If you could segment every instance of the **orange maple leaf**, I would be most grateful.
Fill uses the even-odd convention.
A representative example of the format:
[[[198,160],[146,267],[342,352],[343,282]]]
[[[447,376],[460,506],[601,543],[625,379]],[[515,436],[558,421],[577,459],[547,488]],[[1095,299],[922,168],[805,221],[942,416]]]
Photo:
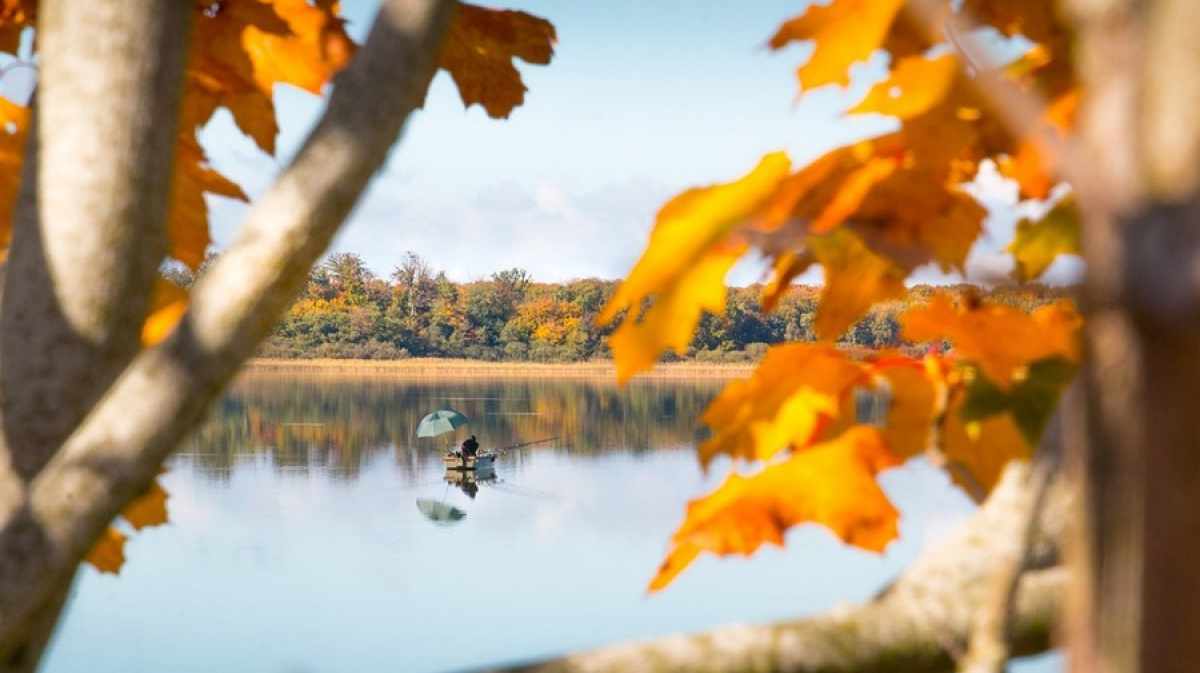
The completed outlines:
[[[652,592],[668,585],[702,550],[718,554],[753,554],[763,543],[784,544],[784,533],[793,526],[808,522],[820,523],[848,544],[880,553],[897,535],[898,512],[876,482],[876,474],[899,463],[877,429],[860,425],[829,441],[793,455],[787,461],[772,464],[753,476],[731,475],[717,491],[689,503],[685,520],[672,538],[673,548],[648,587]]]
[[[101,573],[118,574],[125,561],[124,550],[125,536],[110,525],[101,534],[83,560],[92,565]]]
[[[181,128],[185,133],[206,123],[218,107],[225,107],[230,111],[237,126],[267,152],[273,154],[278,130],[272,102],[275,84],[287,84],[318,94],[335,72],[347,63],[357,48],[344,30],[344,21],[336,16],[337,2],[298,0],[226,0],[218,3],[200,2],[197,9],[203,14],[196,22],[184,96]]]
[[[161,525],[167,523],[168,519],[166,501],[169,496],[156,479],[147,491],[129,503],[122,511],[122,517],[138,531],[145,527]]]
[[[455,82],[464,105],[480,104],[491,118],[507,118],[514,108],[522,104],[526,89],[512,61],[518,58],[532,64],[544,65],[550,63],[556,38],[554,26],[546,20],[520,11],[491,9],[460,3],[439,57],[438,67],[447,71]]]
[[[143,327],[141,339],[143,346],[150,346],[161,342],[175,327],[187,309],[189,296],[187,291],[161,277],[155,279],[154,287],[152,292],[149,313]]]
[[[953,55],[943,55],[933,59],[922,56],[915,56],[903,59],[896,64],[884,80],[874,85],[859,104],[846,112],[850,114],[876,113],[903,120],[915,117],[928,111],[946,98],[959,74],[959,64]]]
[[[849,85],[849,66],[866,60],[881,47],[905,0],[835,0],[827,5],[810,5],[805,13],[782,24],[768,44],[775,51],[794,41],[815,40],[815,48],[811,58],[797,70],[802,89],[810,89],[827,84]]]
[[[811,445],[825,423],[838,413],[839,406],[853,384],[865,379],[862,367],[848,359],[844,353],[827,344],[791,343],[770,348],[763,360],[748,379],[731,382],[712,402],[701,417],[701,422],[710,427],[715,435],[697,449],[701,464],[706,467],[715,456],[722,453],[746,460],[768,460],[785,447],[800,449]]]
[[[998,482],[1004,468],[1010,460],[1028,460],[1032,458],[1033,449],[1019,429],[1010,414],[999,414],[969,423],[962,419],[961,408],[966,396],[960,393],[952,401],[943,426],[942,439],[943,466],[953,481],[977,502],[982,502]]]
[[[1071,90],[1061,95],[1051,103],[1044,113],[1042,134],[1035,134],[1022,139],[1013,155],[1001,159],[997,162],[1002,174],[1014,179],[1020,188],[1022,198],[1045,199],[1059,179],[1058,172],[1060,168],[1054,161],[1055,154],[1046,150],[1046,136],[1055,137],[1060,141],[1066,140],[1074,125],[1080,97],[1079,90]]]
[[[12,222],[15,212],[26,141],[29,118],[29,110],[0,96],[0,250],[7,251],[12,233]]]
[[[1079,361],[1078,333],[1082,323],[1081,317],[1069,302],[1063,301],[1041,307],[1031,314],[1026,314],[1018,309],[976,302],[956,309],[947,293],[937,293],[927,305],[910,309],[900,316],[903,338],[917,342],[945,339],[952,343],[957,353],[963,358],[977,363],[989,380],[1000,389],[1009,389],[1020,369],[1038,360],[1059,356],[1075,363]]]
[[[876,303],[902,295],[905,290],[904,281],[909,271],[870,249],[854,234],[843,228],[822,236],[814,236],[809,239],[809,248],[813,256],[813,261],[824,266],[825,282],[815,323],[816,332],[820,338],[832,341],[839,337]]]
[[[175,180],[170,197],[168,221],[169,254],[196,272],[204,259],[211,241],[207,204],[203,195],[208,194],[249,202],[249,198],[239,186],[208,166],[207,157],[195,138],[182,136],[178,139],[175,160]]]
[[[0,0],[0,52],[16,55],[19,48],[22,32],[36,22],[37,4],[36,0]]]
[[[924,453],[930,448],[931,428],[940,410],[940,376],[930,376],[924,362],[893,351],[884,350],[871,354],[859,365],[864,373],[855,383],[849,394],[843,395],[842,404],[837,415],[825,429],[822,439],[834,438],[856,424],[869,424],[879,428],[891,451],[902,461]]]
[[[725,302],[725,274],[745,250],[745,245],[729,243],[729,235],[737,226],[758,215],[790,168],[790,162],[783,153],[769,155],[746,176],[735,182],[686,191],[660,209],[649,243],[643,255],[597,317],[597,323],[603,326],[612,322],[621,310],[629,310],[610,341],[618,370],[618,378],[622,383],[638,372],[651,368],[664,349],[672,348],[681,353],[685,351],[703,310],[721,311]],[[644,302],[653,296],[655,300],[644,312],[640,311]]]

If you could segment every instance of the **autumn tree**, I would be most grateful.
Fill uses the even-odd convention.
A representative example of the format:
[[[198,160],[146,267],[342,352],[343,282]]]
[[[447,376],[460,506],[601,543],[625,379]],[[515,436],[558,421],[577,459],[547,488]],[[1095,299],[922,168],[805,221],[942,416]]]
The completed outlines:
[[[685,191],[661,208],[646,250],[600,318],[621,323],[611,342],[621,381],[653,367],[663,350],[683,351],[705,312],[729,311],[724,276],[737,260],[754,249],[770,260],[762,308],[771,312],[799,274],[819,266],[825,278],[813,327],[820,342],[776,345],[749,379],[731,383],[701,417],[714,436],[697,449],[703,466],[721,454],[741,465],[716,492],[692,502],[651,588],[662,589],[701,553],[748,554],[801,523],[820,522],[850,545],[881,551],[896,535],[896,511],[875,481],[878,473],[919,455],[944,468],[961,488],[984,503],[974,522],[866,605],[810,620],[615,647],[521,669],[538,671],[621,670],[652,660],[656,670],[1001,670],[1008,655],[1047,647],[1064,577],[1054,566],[1067,512],[1075,530],[1067,550],[1073,585],[1064,635],[1073,671],[1188,671],[1199,657],[1200,585],[1193,573],[1200,543],[1200,414],[1200,285],[1195,280],[1200,224],[1200,62],[1191,33],[1200,18],[1200,5],[1186,0],[1037,1],[1029,0],[832,0],[785,20],[767,42],[772,50],[803,42],[813,49],[797,72],[802,96],[823,87],[848,85],[851,67],[883,54],[887,71],[845,114],[892,117],[892,128],[796,167],[784,153],[770,154],[739,180]],[[923,357],[888,351],[852,357],[833,344],[872,307],[902,295],[913,271],[925,265],[964,273],[968,251],[981,239],[986,211],[966,188],[989,161],[1046,215],[1019,224],[1010,245],[1015,283],[1037,278],[1062,254],[1080,254],[1088,267],[1076,301],[1051,304],[1029,312],[982,299],[971,288],[935,294],[897,317],[903,338],[931,345]],[[1063,446],[1070,480],[1064,488],[1054,475]],[[1061,411],[1058,400],[1081,371]]]
[[[436,0],[386,0],[360,49],[349,39],[332,0],[225,0],[217,2],[81,0],[13,0],[0,6],[0,50],[17,55],[23,43],[36,46],[37,88],[31,109],[0,98],[5,133],[0,134],[0,239],[7,243],[0,340],[0,670],[33,671],[58,618],[75,572],[84,555],[103,568],[120,565],[122,536],[108,525],[119,514],[136,527],[162,520],[162,493],[153,482],[164,458],[275,324],[384,160],[410,112],[421,104],[436,66],[449,71],[467,105],[481,104],[492,117],[505,117],[522,101],[525,90],[512,59],[545,64],[552,55],[554,29],[531,15]],[[230,111],[235,125],[264,151],[273,154],[278,130],[272,104],[274,87],[285,83],[317,94],[333,79],[327,107],[301,148],[247,215],[239,237],[195,283],[189,296],[157,275],[168,257],[196,270],[209,244],[205,194],[245,200],[242,189],[209,167],[197,134],[219,108]]]

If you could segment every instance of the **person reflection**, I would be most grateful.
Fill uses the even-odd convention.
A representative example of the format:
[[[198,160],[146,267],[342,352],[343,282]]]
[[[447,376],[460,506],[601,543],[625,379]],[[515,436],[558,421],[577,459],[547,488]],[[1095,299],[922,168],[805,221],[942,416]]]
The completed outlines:
[[[468,471],[452,471],[445,474],[445,481],[458,487],[471,499],[475,499],[479,489],[478,481],[474,472]]]
[[[464,480],[460,488],[472,499],[475,498],[479,488],[476,482],[473,480]]]

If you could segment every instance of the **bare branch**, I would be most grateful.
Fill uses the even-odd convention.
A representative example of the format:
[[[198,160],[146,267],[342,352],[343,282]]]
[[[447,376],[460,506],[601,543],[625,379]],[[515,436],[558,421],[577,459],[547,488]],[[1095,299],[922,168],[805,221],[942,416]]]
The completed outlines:
[[[1036,500],[1028,464],[1012,462],[991,497],[963,529],[920,557],[896,583],[865,605],[842,608],[814,618],[761,626],[731,626],[703,634],[674,636],[641,643],[614,646],[552,660],[494,670],[512,673],[603,673],[642,670],[697,673],[722,671],[857,672],[877,671],[891,673],[953,671],[957,663],[953,655],[969,637],[973,615],[986,591],[984,581],[997,570],[996,542],[1011,543],[993,534],[998,527],[1008,526]],[[1017,656],[1045,651],[1051,646],[1067,573],[1057,565],[1057,541],[1065,524],[1066,491],[1057,483],[1045,508],[1040,508],[1029,571],[1022,574],[1015,594],[1013,627],[1008,633],[1008,649]]]

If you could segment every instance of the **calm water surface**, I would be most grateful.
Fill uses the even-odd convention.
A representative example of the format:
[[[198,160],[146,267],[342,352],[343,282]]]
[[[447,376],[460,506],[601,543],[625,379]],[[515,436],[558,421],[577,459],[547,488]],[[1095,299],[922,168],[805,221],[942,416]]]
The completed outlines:
[[[694,421],[722,384],[708,381],[647,381],[622,391],[607,382],[527,380],[447,381],[350,380],[277,374],[244,376],[173,459],[163,481],[169,493],[170,525],[131,534],[119,578],[83,568],[43,671],[107,673],[445,671],[536,657],[633,638],[708,628],[731,622],[761,622],[823,611],[838,603],[867,599],[919,553],[971,514],[972,506],[938,472],[918,463],[891,471],[884,486],[905,514],[901,537],[883,556],[848,549],[818,527],[803,527],[788,534],[788,550],[766,549],[751,559],[700,559],[664,592],[647,596],[645,589],[689,500],[713,489],[729,468],[719,464],[707,478],[698,470],[693,449],[704,437]],[[447,481],[440,457],[446,438],[417,440],[414,429],[423,414],[447,405],[473,419],[463,431],[477,434],[485,448],[557,438],[509,453],[497,461],[494,477],[464,484]],[[1060,671],[1061,659],[1050,655],[1014,668],[1024,673]],[[449,521],[417,507],[419,499],[455,509],[462,517]]]

